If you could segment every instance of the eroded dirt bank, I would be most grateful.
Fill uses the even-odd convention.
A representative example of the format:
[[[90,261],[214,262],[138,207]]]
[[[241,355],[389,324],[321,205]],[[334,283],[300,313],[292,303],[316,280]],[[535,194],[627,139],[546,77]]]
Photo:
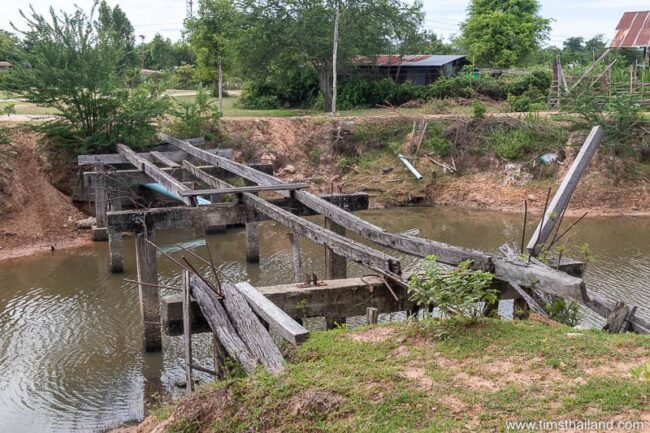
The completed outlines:
[[[87,233],[80,233],[76,230],[75,221],[85,217],[82,213],[77,210],[69,198],[55,188],[50,182],[51,176],[45,170],[45,162],[39,155],[37,148],[38,134],[14,128],[10,133],[11,143],[0,145],[0,164],[2,172],[0,179],[0,260],[32,254],[35,252],[81,245],[89,241]]]
[[[314,190],[320,193],[365,191],[369,193],[374,208],[412,204],[424,204],[485,209],[522,213],[524,200],[528,199],[530,210],[542,211],[549,186],[555,190],[578,151],[587,133],[574,131],[557,147],[562,161],[544,167],[539,161],[539,154],[528,155],[521,161],[507,161],[477,147],[483,146],[472,138],[473,130],[478,134],[498,121],[511,125],[516,119],[494,119],[479,121],[464,119],[445,119],[437,128],[450,137],[459,150],[456,156],[440,157],[422,147],[417,154],[410,152],[413,119],[399,118],[333,119],[306,118],[224,120],[223,125],[242,160],[272,162],[279,176],[290,181],[312,181]],[[650,215],[649,166],[639,163],[622,162],[599,150],[573,198],[569,214],[610,215]],[[417,182],[395,156],[398,151],[406,154],[425,178]],[[445,169],[440,164],[458,168],[455,174]],[[566,124],[555,124],[552,128],[566,128]],[[413,142],[417,143],[420,135],[417,131]]]

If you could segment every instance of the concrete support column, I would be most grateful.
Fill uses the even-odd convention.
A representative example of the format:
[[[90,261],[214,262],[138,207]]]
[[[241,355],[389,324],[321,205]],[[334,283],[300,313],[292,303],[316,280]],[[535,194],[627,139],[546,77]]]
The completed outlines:
[[[96,171],[100,174],[97,179],[97,183],[94,190],[95,200],[95,210],[96,224],[91,229],[92,241],[107,241],[106,222],[106,215],[108,204],[108,196],[106,188],[105,169],[104,165],[101,164],[96,167]]]
[[[139,284],[139,290],[140,306],[143,323],[143,332],[144,348],[146,352],[160,351],[162,348],[161,325],[159,298],[159,288],[151,285],[158,285],[157,262],[156,250],[147,240],[154,241],[154,235],[151,231],[147,234],[143,232],[136,233],[136,256],[138,281],[148,285]]]
[[[109,261],[109,268],[110,272],[115,274],[124,272],[123,261],[123,234],[114,230],[108,230]]]
[[[222,234],[226,232],[226,228],[228,228],[224,225],[221,225],[207,224],[205,228],[205,233],[208,234]],[[211,195],[210,198],[211,203],[215,204],[221,202],[221,195]]]
[[[336,254],[327,247],[325,247],[325,255],[327,279],[343,279],[347,278],[347,263],[345,258]],[[325,228],[333,232],[342,236],[345,236],[346,232],[345,228],[338,224],[328,218],[325,218]]]
[[[259,239],[258,224],[255,213],[251,209],[247,209],[247,220],[245,224],[246,238],[246,259],[248,263],[257,263],[260,261],[259,244]]]

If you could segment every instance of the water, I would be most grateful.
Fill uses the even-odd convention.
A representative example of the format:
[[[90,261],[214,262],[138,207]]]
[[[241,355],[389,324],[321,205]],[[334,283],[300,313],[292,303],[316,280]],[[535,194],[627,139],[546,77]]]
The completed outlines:
[[[173,383],[184,376],[181,337],[163,337],[164,354],[143,354],[141,347],[141,331],[136,287],[122,279],[136,279],[133,238],[125,238],[125,275],[112,275],[107,272],[107,245],[101,242],[88,247],[0,262],[0,433],[70,432],[94,432],[145,415],[143,401],[176,392]],[[650,278],[650,218],[594,218],[583,221],[576,229],[574,243],[588,242],[596,259],[585,276],[590,289],[604,293],[613,300],[619,297],[639,306],[639,315],[650,319],[650,289],[646,286]],[[420,227],[422,236],[464,246],[493,250],[506,240],[518,241],[521,235],[521,216],[489,212],[428,208],[400,208],[388,210],[363,212],[363,217],[391,231]],[[259,266],[244,263],[244,230],[232,230],[209,238],[211,252],[223,271],[236,280],[249,280],[255,285],[270,285],[289,282],[293,279],[290,245],[284,229],[270,222],[260,224],[261,262]],[[323,248],[302,239],[304,269],[324,277]],[[180,286],[180,276],[175,267],[162,257],[158,259],[161,284]],[[159,233],[157,243],[168,246],[198,238],[192,231]],[[197,336],[194,353],[201,365],[211,366],[207,336]],[[416,259],[392,253],[401,258],[405,270],[415,265]],[[352,263],[348,273],[361,275],[369,272]],[[205,245],[193,248],[205,257]]]

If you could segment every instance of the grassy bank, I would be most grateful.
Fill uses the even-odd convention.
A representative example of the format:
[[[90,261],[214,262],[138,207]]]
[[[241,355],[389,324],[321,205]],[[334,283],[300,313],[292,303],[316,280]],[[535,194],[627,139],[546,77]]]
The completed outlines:
[[[205,385],[190,399],[156,409],[137,432],[162,431],[177,433],[257,431],[292,432],[377,432],[506,431],[506,421],[554,420],[573,419],[643,421],[649,426],[650,382],[635,377],[632,370],[648,362],[650,355],[650,336],[610,335],[597,331],[577,331],[564,326],[551,326],[531,321],[510,322],[486,319],[472,325],[460,324],[445,325],[431,321],[372,327],[352,331],[341,329],[313,334],[309,341],[289,356],[288,372],[277,378],[259,371],[250,376]]]

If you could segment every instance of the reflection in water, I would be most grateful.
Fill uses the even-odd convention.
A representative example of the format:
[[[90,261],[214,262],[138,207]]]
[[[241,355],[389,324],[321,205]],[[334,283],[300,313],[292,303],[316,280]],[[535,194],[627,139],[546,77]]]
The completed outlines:
[[[149,401],[159,394],[176,392],[172,383],[183,376],[183,350],[181,337],[163,337],[164,354],[142,354],[140,321],[136,287],[124,282],[123,278],[136,279],[133,239],[125,238],[125,275],[112,275],[107,272],[106,243],[100,243],[84,248],[0,262],[0,414],[2,432],[94,431],[144,415],[143,396]],[[613,299],[623,298],[638,306],[640,316],[650,317],[650,292],[645,284],[650,276],[650,219],[646,218],[586,219],[576,229],[574,243],[589,243],[596,258],[587,275],[587,286]],[[494,250],[506,240],[519,242],[522,217],[488,212],[427,208],[400,208],[362,213],[365,218],[392,231],[420,227],[422,236],[463,246]],[[293,272],[290,246],[285,230],[270,222],[260,224],[261,259],[260,265],[245,264],[244,230],[236,229],[209,238],[211,252],[221,270],[236,280],[250,280],[253,285],[271,285],[293,281]],[[303,269],[324,277],[323,248],[303,240]],[[180,273],[162,256],[158,261],[161,284],[180,285]],[[157,243],[167,246],[199,238],[191,231],[158,233]],[[211,366],[208,335],[199,335],[195,340],[195,355],[200,365]],[[401,259],[405,270],[417,263],[414,258],[390,252]],[[350,275],[364,275],[368,270],[351,263]],[[205,257],[205,246],[197,245],[194,250]],[[172,254],[180,258],[182,250]]]

